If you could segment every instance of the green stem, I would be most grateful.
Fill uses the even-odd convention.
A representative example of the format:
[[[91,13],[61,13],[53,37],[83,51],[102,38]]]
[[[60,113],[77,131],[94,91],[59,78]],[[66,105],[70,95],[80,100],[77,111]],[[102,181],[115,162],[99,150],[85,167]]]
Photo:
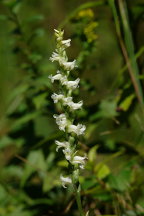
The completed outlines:
[[[80,185],[79,183],[78,189],[75,185],[74,187],[76,200],[78,208],[80,215],[81,216],[85,216],[85,215],[82,208],[81,197],[80,193],[81,189]]]
[[[127,51],[130,61],[129,63],[131,68],[131,75],[133,79],[133,83],[135,88],[136,93],[140,103],[143,104],[143,92],[141,84],[139,80],[139,76],[140,74],[137,62],[135,58],[134,49],[134,45],[131,31],[129,23],[128,13],[127,8],[126,1],[122,0],[118,0],[118,3],[121,16],[122,23],[124,35],[125,42],[127,50]]]
[[[123,0],[118,0],[118,4],[120,12],[121,18],[122,27],[124,34],[125,44],[122,37],[122,34],[120,24],[118,13],[116,7],[116,1],[114,0],[108,0],[108,2],[110,6],[112,9],[113,14],[116,27],[116,30],[119,41],[123,54],[124,58],[126,62],[131,81],[134,87],[137,98],[140,104],[143,104],[143,93],[140,81],[139,80],[139,74],[140,76],[139,70],[135,56],[134,51],[134,47],[132,37],[132,35],[129,24],[127,10],[126,5]]]
[[[128,68],[128,64],[125,65],[125,66],[120,69],[117,73],[117,77],[116,78],[111,86],[111,88],[109,89],[109,93],[110,92],[116,87],[118,82],[119,82],[120,75],[122,75]],[[136,54],[135,57],[136,61],[144,52],[144,46],[142,46]]]

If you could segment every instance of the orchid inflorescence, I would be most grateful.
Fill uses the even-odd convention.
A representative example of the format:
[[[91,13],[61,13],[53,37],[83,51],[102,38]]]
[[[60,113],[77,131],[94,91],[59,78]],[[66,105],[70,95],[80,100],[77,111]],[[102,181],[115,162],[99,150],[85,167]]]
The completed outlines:
[[[65,40],[63,40],[64,31],[60,30],[53,30],[55,31],[56,43],[56,48],[55,52],[53,52],[51,57],[50,58],[51,62],[57,61],[59,65],[60,69],[57,71],[56,75],[50,75],[49,77],[52,83],[56,81],[58,81],[60,86],[61,92],[57,93],[53,93],[51,97],[53,99],[54,103],[60,103],[62,107],[65,112],[58,115],[56,113],[53,117],[56,119],[56,123],[61,131],[64,131],[66,135],[67,133],[66,140],[64,141],[60,141],[56,140],[55,143],[57,146],[56,151],[58,151],[61,147],[66,159],[67,160],[72,171],[69,176],[65,177],[61,175],[60,177],[63,187],[66,187],[66,185],[75,183],[78,181],[79,169],[84,169],[85,164],[86,156],[81,156],[77,155],[77,149],[76,151],[77,141],[77,136],[83,135],[85,131],[86,128],[84,124],[79,124],[75,125],[74,122],[75,118],[74,120],[73,114],[75,110],[78,110],[82,108],[83,103],[84,102],[80,101],[77,103],[73,101],[73,99],[72,94],[75,89],[79,87],[79,84],[80,80],[78,77],[77,79],[73,81],[69,80],[69,76],[70,72],[71,71],[77,67],[76,60],[69,62],[68,59],[65,49],[71,46],[70,45],[71,39]]]

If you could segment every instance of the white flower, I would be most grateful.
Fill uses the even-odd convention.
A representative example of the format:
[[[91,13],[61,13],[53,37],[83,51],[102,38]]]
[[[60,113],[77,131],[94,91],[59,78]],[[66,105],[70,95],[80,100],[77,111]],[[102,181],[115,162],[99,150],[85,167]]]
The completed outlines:
[[[51,96],[51,97],[54,101],[54,103],[57,103],[58,101],[63,99],[64,97],[64,95],[63,94],[59,94],[53,93]]]
[[[81,108],[83,104],[83,101],[79,101],[78,103],[75,103],[72,101],[68,102],[67,104],[70,108],[72,110],[76,110]]]
[[[75,81],[71,81],[65,80],[62,84],[62,85],[66,85],[68,89],[71,89],[72,90],[80,86],[78,86],[78,85],[80,81],[80,80],[78,77]]]
[[[62,185],[65,189],[66,187],[66,185],[71,184],[72,184],[72,179],[69,177],[63,177],[61,174],[60,179],[62,183]]]
[[[65,48],[70,47],[70,45],[71,39],[66,39],[68,40],[62,40],[62,46],[63,44]]]
[[[64,67],[64,69],[68,71],[73,70],[76,66],[77,68],[76,61],[75,59],[73,62],[69,62],[63,61],[61,62]]]
[[[61,148],[69,148],[70,147],[70,143],[66,141],[62,142],[56,140],[55,143],[57,146],[56,151],[60,150],[58,149]]]
[[[64,33],[64,29],[62,32],[60,29],[60,31],[56,29],[54,29],[55,33],[56,37],[57,36],[61,33]]]
[[[65,156],[66,160],[71,161],[72,155],[72,149],[71,151],[70,147],[68,147],[64,149],[63,152]]]
[[[60,75],[60,71],[57,71],[57,74],[53,76],[51,75],[47,77],[51,80],[52,84],[55,80],[61,80],[63,77],[61,73]]]
[[[71,101],[72,103],[72,97],[64,97],[63,100],[63,105],[68,105]]]
[[[60,31],[56,29],[54,29],[56,35],[57,32],[57,35]]]
[[[51,57],[50,58],[49,57],[50,61],[54,62],[52,61],[59,61],[60,57],[61,58],[58,53],[54,52],[53,52]]]
[[[64,29],[63,31],[59,30],[61,31],[54,29],[55,33],[56,38],[57,36],[57,41],[61,41],[63,39]]]
[[[59,115],[54,115],[52,116],[56,119],[56,123],[59,127],[59,129],[65,131],[66,125],[67,127],[67,122],[66,115],[65,114],[61,114]]]
[[[72,162],[71,162],[73,165],[80,164],[80,168],[83,169],[84,169],[85,161],[85,159],[88,157],[84,156],[85,157],[79,156],[74,156]]]
[[[84,134],[84,132],[86,128],[86,126],[81,124],[76,125],[78,126],[74,125],[69,125],[68,128],[68,132],[72,133],[71,132],[78,134],[76,135],[80,135]]]
[[[64,64],[66,61],[65,57],[64,57],[60,55],[58,54],[60,53],[53,52],[51,57],[50,58],[49,57],[50,61],[54,62],[52,61],[58,61],[60,65],[61,64]]]
[[[67,76],[62,76],[60,79],[62,85],[64,84],[62,83],[66,83],[68,80],[67,81]]]
[[[81,108],[83,104],[83,101],[79,101],[78,103],[75,103],[71,100],[74,98],[70,97],[64,97],[62,98],[63,104],[64,105],[65,105],[69,106],[71,110],[76,110]]]
[[[63,75],[59,72],[61,71],[57,71],[57,74],[53,76],[51,75],[50,75],[47,77],[51,80],[52,84],[55,80],[57,80],[61,81],[62,85],[63,85],[63,84],[68,82],[67,78],[68,77]]]

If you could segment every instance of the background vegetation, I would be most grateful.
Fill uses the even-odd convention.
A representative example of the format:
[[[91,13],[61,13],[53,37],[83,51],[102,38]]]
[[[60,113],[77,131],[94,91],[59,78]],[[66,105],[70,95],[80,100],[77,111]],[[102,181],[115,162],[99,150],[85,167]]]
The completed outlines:
[[[47,77],[56,71],[56,65],[50,62],[49,58],[55,47],[53,29],[60,27],[65,30],[65,38],[72,38],[72,45],[68,51],[70,60],[77,58],[79,68],[72,74],[73,78],[81,77],[80,91],[76,93],[76,98],[84,100],[84,109],[78,112],[78,119],[87,126],[86,136],[79,142],[82,153],[86,152],[89,159],[80,179],[82,186],[82,200],[85,211],[90,210],[90,216],[99,215],[108,215],[131,216],[144,215],[144,113],[143,101],[144,57],[144,0],[68,0],[0,0],[0,94],[1,98],[0,103],[0,210],[0,216],[58,216],[65,215],[74,216],[78,215],[76,204],[73,195],[70,190],[63,189],[59,180],[60,173],[64,173],[67,166],[62,154],[56,154],[54,140],[62,136],[58,129],[52,116],[60,110],[55,107],[50,95],[55,91],[56,87],[52,85]]]

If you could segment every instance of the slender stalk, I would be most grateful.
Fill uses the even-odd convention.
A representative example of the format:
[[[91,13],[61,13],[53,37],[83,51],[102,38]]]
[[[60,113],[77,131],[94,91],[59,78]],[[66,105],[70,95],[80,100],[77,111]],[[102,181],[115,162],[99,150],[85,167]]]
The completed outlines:
[[[122,38],[122,35],[120,26],[118,13],[116,9],[115,0],[108,0],[109,4],[112,9],[113,14],[116,27],[116,31],[119,41],[122,51],[123,55],[127,65],[128,70],[132,83],[134,87],[137,98],[140,104],[143,104],[143,94],[141,85],[139,79],[139,72],[138,67],[134,53],[134,49],[132,37],[130,29],[128,22],[128,17],[126,13],[126,8],[124,8],[123,1],[123,0],[118,1],[121,17],[122,21],[122,25],[125,37],[125,44]],[[125,45],[126,43],[126,47]]]
[[[132,71],[135,84],[135,89],[137,92],[137,96],[139,99],[139,101],[142,105],[143,103],[143,93],[139,79],[139,74],[140,76],[139,69],[135,58],[134,49],[134,45],[131,30],[129,25],[128,14],[126,3],[122,0],[118,0],[119,8],[122,20],[123,29],[124,33],[124,37],[127,50],[129,57],[131,61],[130,63]]]
[[[110,89],[109,90],[110,93],[114,87],[115,89],[115,85],[116,87],[119,79],[119,75],[120,77],[128,68],[127,62],[126,65],[125,65],[118,71],[117,76],[113,83],[112,84]],[[136,54],[135,56],[136,60],[144,53],[144,46],[142,46]]]
[[[142,47],[141,47],[137,53],[136,52],[135,56],[136,61],[144,52],[144,46]],[[121,69],[120,69],[118,73],[121,74],[125,71],[127,70],[128,65],[126,65]]]
[[[75,185],[74,187],[76,200],[78,208],[80,215],[81,216],[85,216],[85,215],[82,208],[81,197],[81,193],[80,195],[81,187],[79,183],[78,189]]]

